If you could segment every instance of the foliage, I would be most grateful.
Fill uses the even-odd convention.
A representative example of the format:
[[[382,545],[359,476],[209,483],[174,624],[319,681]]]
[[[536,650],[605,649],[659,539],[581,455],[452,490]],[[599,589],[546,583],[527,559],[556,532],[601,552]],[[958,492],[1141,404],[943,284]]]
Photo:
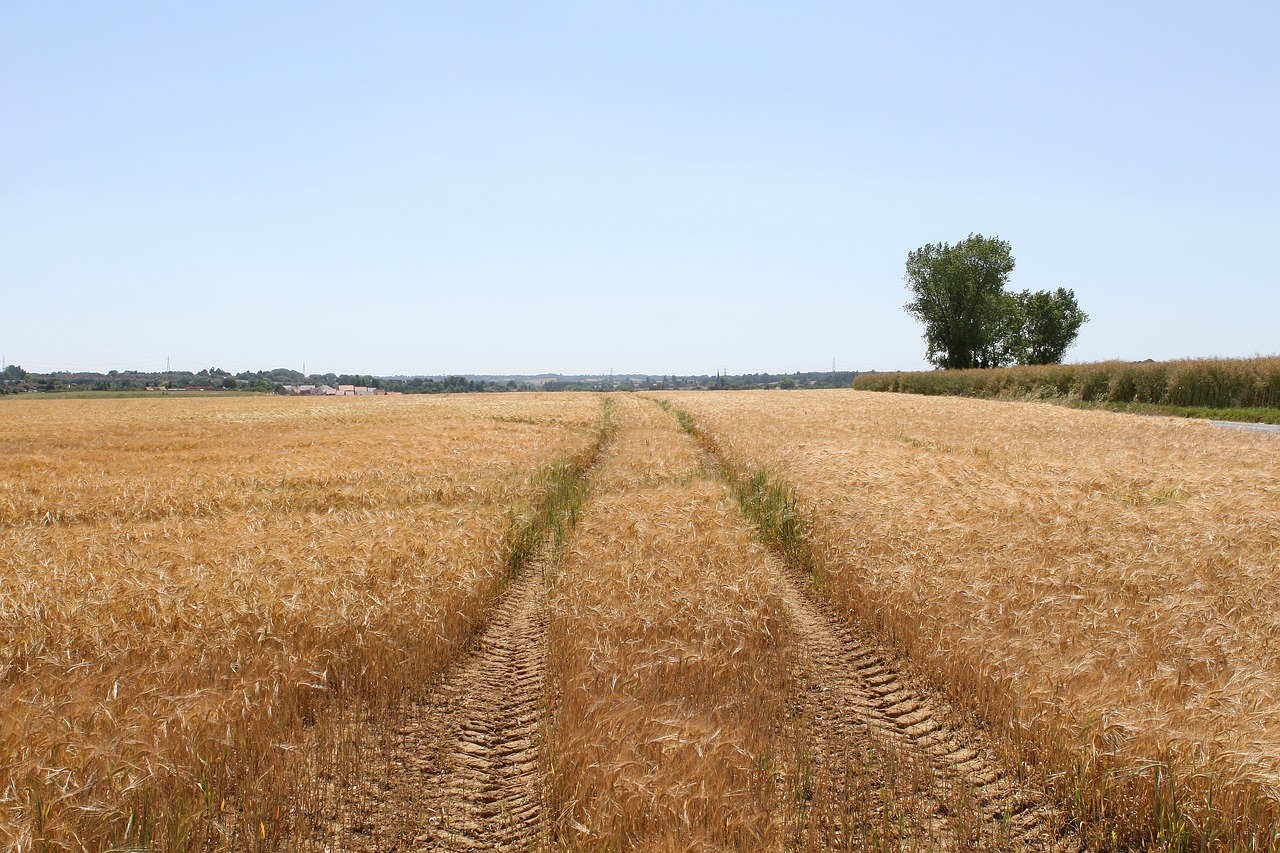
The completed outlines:
[[[1217,408],[1198,406],[1179,406],[1139,403],[1108,402],[1100,403],[1093,403],[1082,401],[1066,401],[1073,408],[1096,409],[1137,414],[1205,419],[1246,424],[1261,424],[1280,425],[1280,408],[1249,407],[1245,408]]]
[[[905,277],[914,298],[904,309],[924,324],[928,360],[942,368],[968,368],[996,366],[1003,361],[1000,330],[1009,313],[1009,301],[1004,289],[1015,263],[1009,243],[996,238],[986,238],[979,234],[973,234],[953,246],[946,243],[928,244],[908,254]]]
[[[1011,350],[1016,361],[1021,364],[1040,365],[1060,363],[1088,317],[1079,307],[1073,292],[1062,288],[1052,292],[1044,291],[1033,292],[1025,290],[1013,296],[1015,329]]]
[[[198,371],[124,371],[30,374],[13,365],[0,377],[22,376],[22,380],[5,377],[0,385],[0,393],[39,391],[114,393],[137,390],[141,396],[147,388],[176,390],[194,386],[215,386],[222,392],[287,393],[284,386],[349,384],[408,394],[497,393],[537,390],[553,392],[568,391],[647,391],[681,389],[719,390],[848,388],[857,371],[800,371],[788,374],[757,373],[704,375],[632,375],[621,377],[591,375],[550,377],[546,376],[407,376],[381,377],[365,374],[306,374],[287,368],[241,372],[232,377],[228,372],[216,367]]]
[[[941,368],[960,369],[1000,367],[1014,362],[1041,364],[1059,362],[1088,318],[1079,308],[1073,292],[1059,287],[1056,291],[1009,293],[1004,290],[1015,263],[1009,242],[974,233],[955,244],[928,244],[909,253],[906,265],[905,281],[914,298],[903,308],[923,324],[927,360]]]

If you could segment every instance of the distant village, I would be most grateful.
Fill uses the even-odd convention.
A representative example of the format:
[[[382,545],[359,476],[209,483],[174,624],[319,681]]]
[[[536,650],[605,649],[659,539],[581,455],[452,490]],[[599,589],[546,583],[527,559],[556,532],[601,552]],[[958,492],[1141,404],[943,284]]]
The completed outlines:
[[[397,396],[403,393],[399,391],[391,391],[376,387],[346,384],[340,384],[335,387],[327,384],[316,385],[308,384],[293,385],[286,384],[279,386],[279,393],[287,395],[306,396]]]

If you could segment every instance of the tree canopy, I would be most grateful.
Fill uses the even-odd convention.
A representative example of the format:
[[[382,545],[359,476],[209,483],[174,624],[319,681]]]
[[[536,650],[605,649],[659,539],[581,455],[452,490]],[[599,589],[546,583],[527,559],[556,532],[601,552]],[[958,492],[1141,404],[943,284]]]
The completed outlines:
[[[1015,319],[1016,325],[1013,355],[1019,364],[1059,364],[1088,316],[1080,309],[1073,292],[1061,287],[1052,292],[1045,291],[1031,292],[1025,290],[1015,296]]]
[[[954,245],[943,243],[926,245],[907,254],[905,281],[914,298],[903,307],[923,324],[927,360],[940,368],[988,368],[1015,363],[1043,364],[1060,362],[1088,317],[1079,307],[1072,291],[1060,288],[1055,291],[1008,293],[1005,288],[1016,263],[1009,242],[972,233]]]
[[[928,244],[909,253],[906,266],[906,281],[915,298],[904,307],[924,324],[928,360],[939,367],[950,368],[988,367],[999,363],[998,349],[1001,326],[1008,312],[1005,285],[1015,263],[1009,242],[973,234],[953,246],[946,243]]]

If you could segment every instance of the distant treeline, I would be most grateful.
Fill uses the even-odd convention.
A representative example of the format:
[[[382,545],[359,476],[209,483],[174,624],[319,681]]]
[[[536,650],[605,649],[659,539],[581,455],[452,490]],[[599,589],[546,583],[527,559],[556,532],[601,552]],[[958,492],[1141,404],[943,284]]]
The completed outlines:
[[[7,365],[0,375],[3,381],[0,393],[97,391],[102,392],[140,392],[150,390],[209,389],[232,391],[272,393],[285,384],[303,381],[303,374],[293,370],[247,371],[237,374],[215,367],[202,369],[198,371],[176,370],[157,371],[111,370],[104,372],[83,371],[79,372],[59,371],[43,373],[25,371],[20,365]],[[342,377],[343,382],[360,377]],[[336,382],[338,377],[329,374]]]
[[[704,375],[630,376],[617,378],[605,376],[570,377],[548,381],[536,387],[549,391],[614,391],[689,390],[733,390],[847,388],[859,374],[853,371],[798,372],[787,374],[756,373],[733,375],[726,374]]]
[[[410,394],[542,391],[631,391],[693,389],[714,390],[845,388],[860,374],[853,371],[695,375],[632,375],[615,377],[608,375],[557,376],[503,376],[385,377],[351,374],[307,374],[284,367],[265,371],[246,371],[234,374],[216,367],[193,371],[131,371],[34,373],[10,364],[0,374],[0,393],[91,391],[106,392],[134,392],[191,389],[270,393],[285,393],[285,386],[311,385],[320,386],[356,385]]]
[[[1192,359],[1161,362],[1109,362],[982,369],[862,374],[853,381],[853,388],[861,390],[994,398],[1056,398],[1103,403],[1133,403],[1185,407],[1230,408],[1280,408],[1280,356],[1239,359]]]

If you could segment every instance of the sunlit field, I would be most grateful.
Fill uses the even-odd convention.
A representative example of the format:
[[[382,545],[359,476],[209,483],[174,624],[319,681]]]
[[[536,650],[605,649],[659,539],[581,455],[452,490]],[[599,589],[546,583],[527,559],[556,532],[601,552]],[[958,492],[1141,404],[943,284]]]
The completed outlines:
[[[162,849],[272,847],[358,763],[362,743],[379,735],[362,721],[389,718],[388,707],[430,687],[506,577],[545,490],[549,465],[591,451],[599,415],[599,399],[584,396],[496,395],[322,400],[301,399],[24,401],[0,405],[0,790],[0,847],[98,850],[121,844]]]
[[[500,836],[500,849],[797,850],[840,849],[1277,849],[1280,839],[1280,438],[1186,421],[1039,405],[839,390],[628,394],[480,394],[333,399],[267,397],[2,401],[0,445],[0,847],[19,851],[475,849]],[[525,706],[478,702],[513,690],[517,658]],[[505,813],[508,784],[524,792],[520,814]]]
[[[1012,759],[1043,775],[1109,843],[1156,838],[1172,847],[1191,838],[1265,848],[1276,845],[1280,779],[1280,439],[1196,423],[1045,406],[857,392],[667,394],[742,477],[763,470],[793,490],[818,588],[854,619],[869,625],[1001,735]]]
[[[549,684],[554,697],[549,725],[549,764],[555,768],[549,790],[553,845],[560,850],[770,849],[778,844],[780,828],[769,765],[782,724],[786,675],[784,629],[774,574],[736,506],[710,471],[704,471],[694,445],[671,418],[650,402],[628,397],[617,400],[617,438],[592,478],[592,499],[577,526],[554,585],[549,614]]]

